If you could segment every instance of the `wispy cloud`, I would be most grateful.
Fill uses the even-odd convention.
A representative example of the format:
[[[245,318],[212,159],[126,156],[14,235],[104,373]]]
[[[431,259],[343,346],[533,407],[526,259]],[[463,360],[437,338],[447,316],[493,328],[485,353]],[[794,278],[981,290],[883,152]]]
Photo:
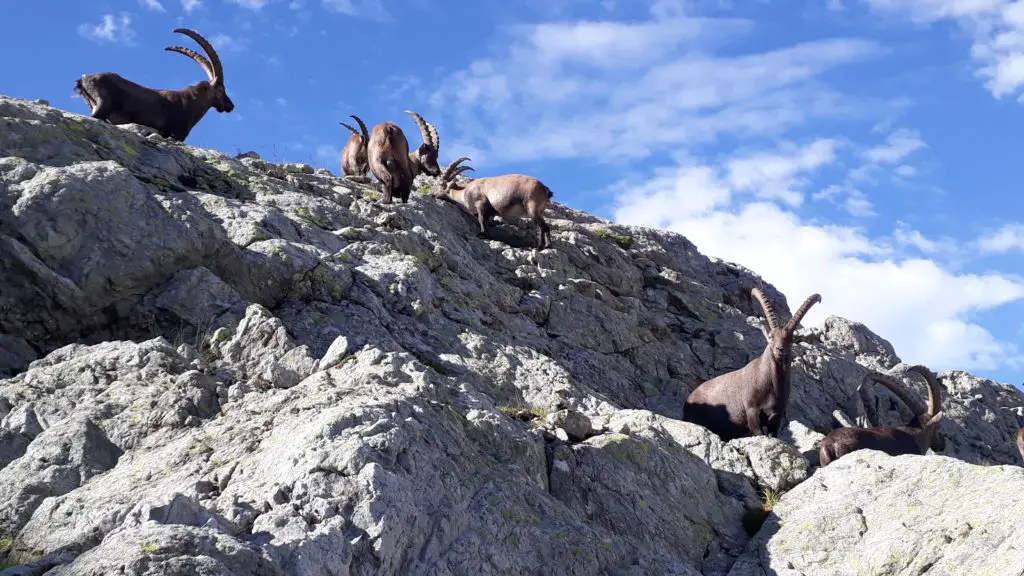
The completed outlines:
[[[970,55],[977,65],[976,75],[984,80],[985,85],[996,99],[1020,92],[1024,85],[1024,4],[1015,0],[866,0],[877,12],[901,15],[919,23],[928,24],[946,20],[958,23],[972,38]]]
[[[227,0],[230,2],[249,9],[254,10],[260,10],[264,6],[269,3],[270,0]]]
[[[381,0],[322,0],[323,7],[330,11],[353,16],[357,16],[377,20],[385,20],[390,19],[390,15],[385,8]]]
[[[202,0],[181,0],[181,4],[185,12],[189,14],[196,9],[202,7]]]
[[[747,182],[730,177],[730,167],[738,161],[729,159],[721,165],[689,164],[658,172],[645,184],[620,183],[613,216],[617,222],[670,229],[686,235],[702,252],[755,269],[796,302],[815,291],[826,296],[812,311],[805,323],[815,324],[831,313],[862,321],[891,341],[906,361],[927,363],[939,368],[986,369],[1021,364],[1021,350],[1011,342],[998,341],[991,333],[968,319],[970,314],[1024,299],[1024,280],[997,274],[958,274],[946,268],[940,262],[911,253],[940,254],[949,247],[946,241],[932,241],[901,223],[889,236],[870,237],[859,228],[820,223],[805,219],[789,206],[741,195]],[[766,167],[751,170],[756,173],[781,175],[782,180],[799,181],[829,161],[829,154],[817,154],[818,161],[806,161],[813,145],[788,155],[772,151],[744,156],[741,162],[756,163],[756,159],[768,159]],[[992,246],[1005,246],[1009,242],[995,241]]]
[[[978,241],[978,246],[982,252],[991,253],[1005,253],[1013,251],[1019,251],[1024,252],[1024,224],[1008,224],[1000,229],[992,233],[982,236]]]
[[[159,0],[139,0],[140,5],[150,10],[163,12],[166,11],[164,7]]]
[[[218,51],[231,52],[242,52],[247,48],[248,40],[244,38],[234,37],[222,33],[218,33],[210,38],[211,42]]]
[[[888,136],[886,144],[874,147],[866,151],[864,156],[872,162],[880,164],[895,164],[916,150],[926,147],[925,141],[921,140],[917,132],[905,129],[898,129]]]
[[[763,53],[714,56],[714,47],[748,33],[753,23],[738,19],[695,18],[665,10],[666,3],[659,2],[647,22],[563,22],[511,27],[497,37],[498,52],[492,57],[475,60],[464,69],[449,75],[430,98],[431,106],[451,119],[449,126],[466,136],[466,143],[485,150],[500,150],[500,159],[509,162],[540,158],[588,157],[611,161],[646,157],[656,150],[711,141],[724,135],[754,136],[776,133],[815,117],[840,113],[848,103],[815,80],[826,71],[876,55],[881,48],[869,39],[845,38],[807,42]]]
[[[83,23],[78,26],[78,33],[85,38],[98,42],[116,42],[130,45],[134,43],[135,33],[131,26],[131,16],[127,13],[123,12],[118,15],[108,14],[103,15],[101,24],[93,24]]]

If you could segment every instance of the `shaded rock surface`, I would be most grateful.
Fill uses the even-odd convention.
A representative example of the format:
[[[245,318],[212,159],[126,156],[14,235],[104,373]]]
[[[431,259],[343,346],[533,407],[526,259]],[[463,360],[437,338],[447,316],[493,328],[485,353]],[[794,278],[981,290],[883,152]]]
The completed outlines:
[[[862,325],[836,317],[797,333],[788,429],[783,439],[751,438],[725,443],[703,428],[681,421],[683,399],[701,381],[741,366],[763,350],[760,313],[749,289],[759,285],[785,315],[787,298],[747,269],[703,256],[682,235],[614,224],[555,203],[547,210],[555,249],[534,252],[530,224],[499,226],[499,240],[477,239],[475,222],[452,205],[417,192],[406,205],[380,206],[375,189],[302,165],[275,165],[249,153],[236,158],[147,136],[144,129],[108,125],[42,104],[0,97],[0,547],[21,573],[74,574],[730,574],[753,568],[751,551],[774,550],[772,558],[790,558],[772,543],[788,538],[771,517],[752,542],[751,514],[771,494],[789,491],[775,511],[779,516],[881,481],[880,466],[909,483],[913,470],[951,471],[950,500],[969,497],[966,479],[997,473],[1007,493],[1024,490],[1011,468],[985,468],[935,456],[872,460],[853,454],[815,473],[817,443],[836,424],[834,409],[883,425],[909,422],[912,412],[885,388],[861,385],[867,369],[888,371],[924,400],[926,384],[903,365],[890,344]],[[944,394],[946,454],[973,464],[1020,464],[1011,438],[1024,423],[1024,398],[1013,388],[954,371],[939,375]],[[913,494],[893,490],[878,506],[909,506]],[[921,548],[931,536],[903,529],[900,540]],[[436,180],[420,176],[415,189],[428,193]],[[1009,545],[997,549],[1019,562],[1024,552]],[[812,488],[828,479],[831,492]]]

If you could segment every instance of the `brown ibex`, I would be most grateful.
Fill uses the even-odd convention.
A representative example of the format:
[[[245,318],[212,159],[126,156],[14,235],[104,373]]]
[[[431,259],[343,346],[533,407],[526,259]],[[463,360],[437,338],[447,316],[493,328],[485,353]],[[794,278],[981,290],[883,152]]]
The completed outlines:
[[[76,82],[75,92],[81,95],[91,110],[91,117],[117,125],[135,123],[152,128],[165,138],[184,141],[192,129],[203,117],[212,105],[218,112],[231,112],[235,106],[225,91],[223,68],[219,56],[209,42],[195,31],[178,27],[173,31],[191,37],[206,51],[210,60],[188,48],[172,45],[164,50],[180,53],[192,59],[204,69],[210,79],[179,90],[152,89],[130,81],[115,73],[107,72],[81,76]]]
[[[402,130],[397,124],[388,121],[375,125],[370,137],[367,152],[368,162],[370,169],[381,185],[383,198],[381,203],[388,204],[392,203],[392,196],[396,191],[403,203],[407,203],[412,185],[412,177],[409,166],[408,142]]]
[[[341,163],[342,173],[345,178],[360,181],[368,181],[367,174],[369,167],[367,157],[368,144],[370,139],[366,125],[358,116],[349,115],[358,123],[360,130],[356,129],[348,124],[341,122],[339,123],[353,133],[348,140],[341,153]]]
[[[437,132],[433,125],[427,122],[416,112],[406,110],[405,112],[412,116],[420,129],[423,142],[415,151],[409,154],[409,166],[412,180],[421,172],[433,176],[437,176],[442,172],[438,164],[439,146],[439,140]]]
[[[512,174],[475,179],[464,185],[458,183],[454,177],[473,168],[458,165],[469,158],[463,156],[452,163],[441,177],[443,191],[433,195],[438,198],[450,199],[457,203],[470,214],[477,217],[480,229],[479,236],[487,237],[487,226],[495,215],[500,215],[503,220],[511,223],[513,218],[529,216],[537,227],[537,249],[542,250],[550,246],[550,228],[543,218],[543,213],[554,192],[536,178],[520,174]]]
[[[914,421],[904,426],[873,427],[869,428],[846,427],[833,430],[822,441],[819,452],[819,461],[822,468],[838,458],[857,450],[868,449],[878,450],[893,456],[904,454],[924,455],[929,447],[936,451],[944,450],[944,441],[938,431],[939,424],[943,417],[941,406],[941,392],[935,376],[928,368],[920,365],[913,365],[908,370],[919,374],[925,378],[928,388],[928,410],[921,410],[917,402],[914,402],[897,381],[885,375],[873,372],[869,373],[866,377],[882,384],[899,397],[915,414]]]
[[[820,294],[813,294],[807,298],[785,326],[780,326],[773,307],[761,290],[755,286],[751,292],[761,305],[767,319],[768,329],[765,333],[767,344],[762,354],[741,368],[718,376],[704,382],[691,392],[684,405],[683,419],[707,428],[725,441],[743,437],[766,434],[777,437],[784,419],[791,387],[790,370],[793,335],[799,323],[813,305],[821,301]]]

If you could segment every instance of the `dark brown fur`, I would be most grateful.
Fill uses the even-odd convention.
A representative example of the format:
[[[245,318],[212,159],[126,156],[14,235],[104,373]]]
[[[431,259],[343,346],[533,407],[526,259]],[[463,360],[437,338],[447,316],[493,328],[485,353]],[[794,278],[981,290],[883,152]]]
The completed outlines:
[[[512,174],[475,179],[463,185],[456,182],[455,176],[472,168],[458,165],[468,157],[462,157],[451,164],[442,178],[443,191],[435,196],[441,198],[449,198],[457,203],[470,214],[477,216],[480,228],[479,236],[487,237],[487,227],[494,215],[501,215],[502,219],[510,222],[513,217],[529,216],[537,227],[537,249],[542,250],[551,246],[550,227],[543,218],[543,213],[554,192],[535,177],[519,174]]]
[[[767,434],[776,437],[785,418],[790,388],[791,347],[794,333],[800,321],[814,304],[821,301],[820,295],[814,294],[808,297],[785,326],[779,326],[772,306],[760,289],[754,287],[752,294],[761,304],[768,322],[767,345],[763,353],[742,368],[713,378],[703,383],[691,392],[685,403],[683,419],[705,427],[725,441],[743,437]]]
[[[342,172],[345,177],[356,177],[361,179],[365,178],[369,167],[367,156],[368,143],[370,139],[365,123],[358,116],[350,115],[359,125],[360,131],[343,122],[339,123],[353,133],[341,153],[341,162]]]
[[[412,177],[409,166],[408,142],[403,132],[399,126],[391,122],[384,122],[375,126],[371,134],[367,152],[369,167],[381,184],[383,198],[381,203],[388,204],[392,203],[393,194],[397,193],[403,203],[407,203],[412,187]]]
[[[823,439],[819,452],[819,465],[823,467],[846,454],[859,450],[868,449],[878,450],[893,456],[904,454],[924,455],[929,447],[937,451],[944,449],[944,442],[938,431],[939,424],[943,417],[941,409],[941,391],[935,376],[930,370],[923,366],[915,365],[908,369],[923,375],[928,385],[929,400],[927,411],[921,411],[895,380],[881,374],[869,373],[866,377],[883,384],[899,396],[916,413],[913,421],[908,425],[900,426],[862,428],[846,427],[833,430]]]
[[[179,90],[152,89],[128,80],[113,72],[84,75],[76,81],[75,92],[81,95],[91,110],[91,116],[116,125],[134,123],[150,127],[166,138],[183,141],[212,106],[219,112],[231,112],[235,107],[225,91],[223,72],[218,55],[206,40],[193,31],[180,28],[173,31],[191,37],[201,45],[209,56],[209,60],[189,49],[178,46],[167,47],[165,50],[181,53],[193,59],[207,72],[209,79]]]

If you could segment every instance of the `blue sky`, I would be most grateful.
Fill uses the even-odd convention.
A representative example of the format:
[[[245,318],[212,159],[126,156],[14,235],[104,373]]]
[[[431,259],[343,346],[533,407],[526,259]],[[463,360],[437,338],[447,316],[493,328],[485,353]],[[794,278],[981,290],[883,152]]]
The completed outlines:
[[[187,142],[228,152],[255,150],[269,160],[306,162],[338,171],[338,152],[348,134],[338,123],[354,112],[371,125],[387,119],[400,123],[416,146],[420,135],[403,109],[416,109],[439,128],[442,162],[468,153],[479,175],[523,171],[545,180],[561,202],[624,223],[670,228],[688,236],[703,253],[744,264],[786,292],[793,308],[812,291],[824,296],[804,322],[819,326],[828,313],[856,319],[891,341],[902,358],[940,370],[958,368],[1018,385],[1024,378],[1024,163],[1019,159],[1024,125],[1024,8],[1003,0],[828,0],[801,2],[514,0],[449,4],[428,0],[123,0],[56,3],[0,1],[0,47],[9,55],[0,92],[86,113],[85,103],[71,97],[74,80],[81,74],[111,70],[154,88],[178,88],[205,78],[196,63],[162,48],[193,43],[170,30],[181,25],[201,31],[220,49],[234,113],[210,112]]]

